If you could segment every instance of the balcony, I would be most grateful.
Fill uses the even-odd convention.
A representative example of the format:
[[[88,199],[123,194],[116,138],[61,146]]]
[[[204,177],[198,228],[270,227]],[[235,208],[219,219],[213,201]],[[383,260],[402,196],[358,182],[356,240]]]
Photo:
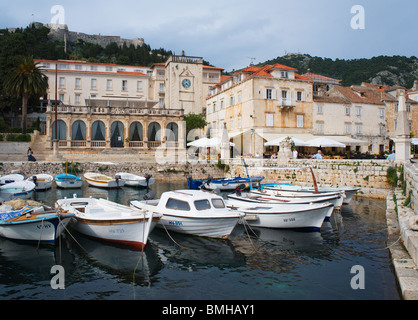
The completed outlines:
[[[288,109],[296,107],[296,100],[292,99],[280,98],[282,99],[278,99],[278,104],[279,108],[286,108]]]

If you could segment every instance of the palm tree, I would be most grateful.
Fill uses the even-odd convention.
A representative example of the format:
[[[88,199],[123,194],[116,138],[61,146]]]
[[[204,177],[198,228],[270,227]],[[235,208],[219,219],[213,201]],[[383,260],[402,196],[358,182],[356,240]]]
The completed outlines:
[[[43,74],[37,63],[33,59],[33,57],[28,56],[18,57],[16,66],[6,75],[4,82],[4,87],[5,91],[22,99],[22,133],[25,134],[27,127],[27,108],[29,97],[33,96],[40,97],[47,93],[48,85],[48,80],[47,76]]]

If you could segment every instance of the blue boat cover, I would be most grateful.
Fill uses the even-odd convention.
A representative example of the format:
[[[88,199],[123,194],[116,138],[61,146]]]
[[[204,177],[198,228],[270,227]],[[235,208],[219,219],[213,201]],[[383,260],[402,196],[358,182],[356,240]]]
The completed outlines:
[[[3,213],[0,213],[0,220],[6,221],[16,217],[20,216],[29,212],[32,210],[32,207],[27,206],[17,211],[11,211]]]

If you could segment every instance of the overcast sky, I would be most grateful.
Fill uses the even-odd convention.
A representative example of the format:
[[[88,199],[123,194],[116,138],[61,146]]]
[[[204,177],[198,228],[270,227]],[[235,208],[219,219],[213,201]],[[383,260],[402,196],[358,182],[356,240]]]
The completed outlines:
[[[156,0],[121,0],[117,1],[103,0],[99,1],[63,0],[20,0],[8,1],[0,0],[0,28],[13,27],[26,27],[32,20],[48,24],[57,15],[50,12],[53,5],[61,5],[65,11],[64,19],[70,30],[91,34],[113,35],[131,39],[137,37],[143,38],[153,49],[162,48],[180,54],[183,49],[187,55],[202,57],[214,65],[229,71],[242,68],[249,65],[254,57],[254,63],[262,62],[290,53],[305,53],[315,56],[344,59],[365,58],[382,55],[393,55],[418,56],[418,29],[417,24],[418,0],[231,0]],[[352,19],[355,26],[361,26],[361,12],[350,13],[354,5],[361,5],[364,9],[364,29],[352,29]]]

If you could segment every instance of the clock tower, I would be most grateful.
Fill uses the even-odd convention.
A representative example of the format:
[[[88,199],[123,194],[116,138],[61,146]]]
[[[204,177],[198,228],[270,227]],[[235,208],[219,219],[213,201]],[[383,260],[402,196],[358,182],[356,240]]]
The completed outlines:
[[[166,80],[165,91],[166,107],[170,109],[184,109],[184,114],[194,113],[197,114],[202,113],[203,108],[205,105],[205,99],[206,97],[203,92],[203,58],[185,56],[184,53],[180,56],[174,55],[170,56],[165,65],[165,72]]]

